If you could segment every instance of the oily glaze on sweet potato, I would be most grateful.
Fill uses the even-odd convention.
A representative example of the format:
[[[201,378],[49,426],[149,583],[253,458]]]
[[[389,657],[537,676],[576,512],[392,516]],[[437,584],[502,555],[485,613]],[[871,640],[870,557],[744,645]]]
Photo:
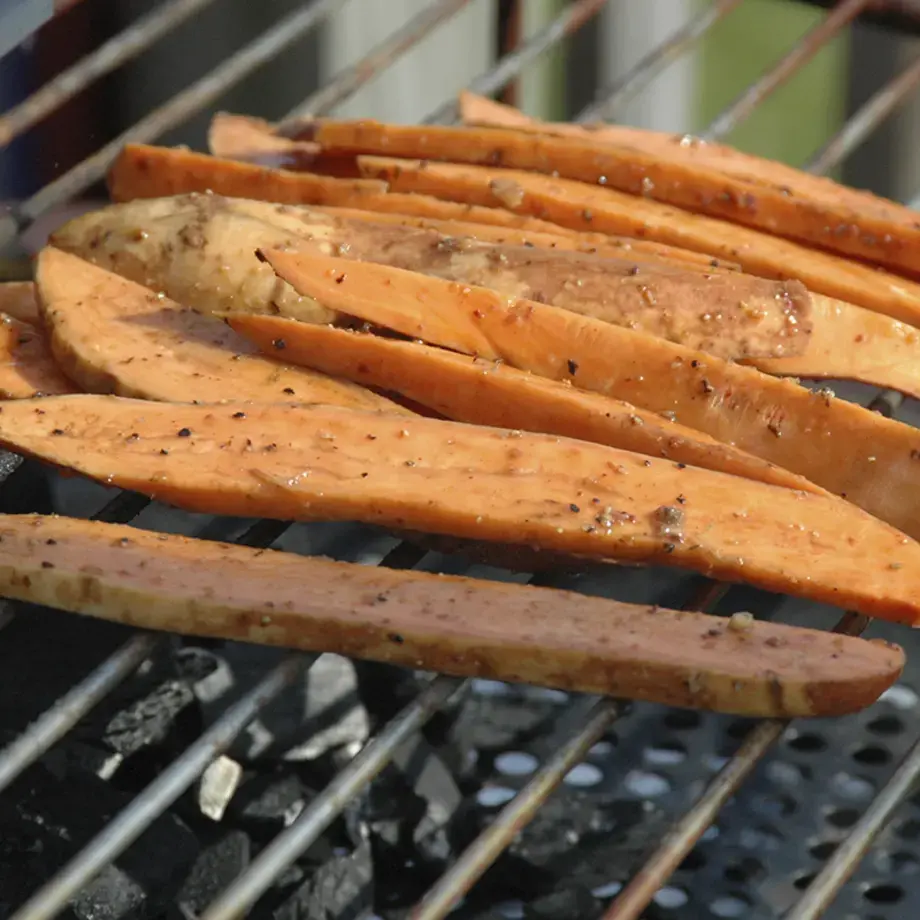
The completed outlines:
[[[916,538],[920,536],[920,431],[824,393],[813,393],[795,383],[630,330],[530,301],[510,302],[491,291],[459,285],[385,266],[273,250],[263,254],[284,279],[332,308],[428,342],[505,363],[550,379],[564,380],[583,389],[605,394],[652,411],[672,413],[676,421],[801,475]]]
[[[656,201],[582,183],[519,170],[363,156],[359,161],[364,176],[385,179],[393,192],[429,194],[449,201],[490,206],[501,204],[518,215],[536,214],[563,227],[635,236],[709,254],[739,263],[744,271],[764,277],[799,280],[810,289],[920,327],[920,284],[870,266],[741,226],[669,207]]]
[[[507,129],[393,125],[370,121],[327,121],[318,122],[315,138],[325,152],[334,155],[373,154],[507,167],[535,171],[608,187],[767,232],[910,273],[915,272],[920,251],[920,222],[912,209],[867,194],[861,207],[831,197],[796,194],[787,188],[754,182],[681,157],[679,151],[655,153],[592,139],[536,134]]]
[[[0,284],[0,312],[15,319],[33,326],[38,326],[41,322],[35,298],[34,286],[32,282],[9,282]]]
[[[662,417],[614,399],[494,363],[413,342],[399,341],[359,332],[264,315],[230,314],[226,319],[233,328],[257,344],[267,354],[277,354],[276,342],[284,342],[284,360],[407,397],[455,421],[562,435],[790,488],[817,492],[821,490],[803,478]]]
[[[551,589],[373,567],[149,532],[132,527],[57,517],[0,515],[0,595],[143,628],[321,652],[330,652],[463,676],[483,677],[760,717],[835,716],[865,708],[898,679],[905,661],[899,646],[737,617],[731,621],[698,613],[633,605]]]
[[[46,395],[76,393],[76,388],[64,375],[54,359],[43,331],[39,328],[0,312],[0,399],[18,399]]]
[[[572,439],[429,419],[332,407],[256,404],[227,406],[156,403],[109,396],[78,395],[10,402],[0,414],[0,442],[7,448],[191,511],[242,517],[353,521],[496,543],[514,543],[584,557],[687,568],[721,580],[739,581],[909,624],[920,623],[920,545],[851,504],[834,497],[783,488]]]
[[[306,402],[406,413],[402,407],[360,386],[299,367],[288,367],[264,357],[246,340],[217,319],[200,314],[153,291],[53,247],[44,248],[37,259],[36,285],[40,308],[53,353],[60,367],[86,391],[177,402],[193,401]]]

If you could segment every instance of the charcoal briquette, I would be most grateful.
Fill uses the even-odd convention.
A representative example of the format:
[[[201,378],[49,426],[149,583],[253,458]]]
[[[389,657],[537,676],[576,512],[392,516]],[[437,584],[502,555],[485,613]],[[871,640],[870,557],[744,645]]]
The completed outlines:
[[[176,900],[186,913],[197,914],[215,899],[249,865],[251,856],[251,844],[248,835],[239,829],[223,832],[215,839],[205,844],[181,888]]]
[[[236,793],[228,808],[227,817],[232,823],[241,827],[261,840],[271,838],[292,822],[317,793],[307,787],[299,776],[291,770],[257,774],[245,780]]]
[[[603,904],[593,896],[588,889],[580,887],[567,887],[533,901],[525,906],[523,912],[523,920],[577,920],[598,920],[603,914]]]

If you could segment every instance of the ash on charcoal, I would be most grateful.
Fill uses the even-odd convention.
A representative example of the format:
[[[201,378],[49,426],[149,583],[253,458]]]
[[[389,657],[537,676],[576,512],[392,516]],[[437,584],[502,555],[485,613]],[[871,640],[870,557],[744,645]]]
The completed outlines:
[[[229,757],[244,763],[260,759],[313,760],[340,746],[365,743],[369,733],[368,716],[358,696],[354,665],[347,659],[334,655],[322,655],[307,672],[301,683],[273,700],[237,739],[227,752]],[[196,648],[192,656],[186,648],[180,654],[184,667],[191,677],[193,689],[206,724],[211,724],[234,702],[251,689],[289,653],[285,650],[239,643],[228,643],[217,651]]]
[[[131,799],[94,775],[75,768],[59,777],[41,765],[31,768],[8,789],[0,801],[0,916],[7,916],[91,840]],[[157,818],[146,832],[111,866],[70,902],[70,917],[82,920],[140,920],[157,914],[171,902],[200,849],[193,832],[173,815],[167,814]]]
[[[373,910],[375,873],[369,844],[365,842],[357,847],[354,851],[337,855],[307,874],[306,880],[279,904],[267,910],[258,908],[252,916],[256,920],[352,920],[367,917]]]
[[[225,832],[205,845],[185,880],[177,897],[177,902],[185,915],[194,915],[200,912],[209,904],[239,875],[249,866],[251,855],[251,844],[248,836],[241,830],[231,830]]]

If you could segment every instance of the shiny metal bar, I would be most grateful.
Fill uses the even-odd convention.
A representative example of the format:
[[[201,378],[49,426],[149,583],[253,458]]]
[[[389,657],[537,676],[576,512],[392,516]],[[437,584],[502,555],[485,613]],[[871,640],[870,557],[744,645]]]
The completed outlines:
[[[4,749],[0,750],[0,791],[4,790],[18,776],[58,741],[119,684],[132,674],[155,649],[162,637],[145,633],[133,637],[69,691]]]
[[[49,920],[57,915],[74,895],[102,869],[128,848],[201,774],[212,761],[227,748],[244,728],[257,716],[261,709],[288,687],[314,662],[317,656],[294,655],[286,659],[269,673],[258,685],[224,712],[218,721],[149,785],[61,870],[12,915],[11,920]]]
[[[574,0],[564,7],[563,11],[558,17],[512,52],[504,56],[491,68],[472,81],[467,88],[471,93],[488,96],[502,89],[523,71],[526,66],[565,38],[577,32],[607,4],[608,0]],[[451,124],[457,120],[459,112],[458,102],[453,100],[446,103],[424,119],[424,124]]]
[[[869,99],[843,126],[814,157],[804,169],[818,175],[827,173],[842,161],[863,143],[876,128],[920,87],[920,56],[914,62]]]
[[[787,55],[745,91],[718,116],[701,137],[712,142],[722,138],[753,113],[763,100],[790,78],[838,33],[870,5],[871,0],[842,0],[816,27],[803,36]]]
[[[21,229],[52,208],[70,199],[104,177],[106,171],[126,143],[147,143],[181,123],[217,99],[227,90],[279,54],[314,27],[339,4],[341,0],[314,0],[285,17],[249,44],[229,57],[216,68],[110,141],[95,153],[46,186],[14,210],[5,221],[0,221],[0,249],[10,242]]]
[[[851,876],[877,836],[885,826],[902,800],[912,791],[920,773],[920,739],[912,747],[895,773],[877,796],[846,838],[837,848],[811,883],[800,900],[786,915],[786,920],[815,920],[827,910],[841,888]]]
[[[467,683],[442,676],[433,679],[426,689],[400,712],[333,780],[327,788],[303,810],[296,820],[270,843],[252,863],[201,915],[200,920],[236,920],[243,917],[276,880],[329,826],[344,809],[390,762],[400,746],[417,731]]]
[[[684,54],[716,24],[741,4],[742,0],[715,0],[703,13],[694,17],[672,33],[666,40],[654,48],[619,79],[599,93],[597,99],[583,110],[574,120],[579,123],[611,120],[616,109],[629,101],[646,87],[665,69]]]
[[[372,81],[401,56],[427,36],[440,24],[456,15],[471,0],[441,0],[425,7],[399,29],[386,38],[357,63],[335,75],[331,81],[289,112],[278,126],[279,133],[284,133],[286,123],[325,114],[352,95],[365,84]]]
[[[142,17],[47,83],[21,103],[0,117],[0,147],[4,146],[43,119],[95,81],[132,59],[191,16],[208,5],[213,0],[171,0]]]
[[[434,885],[410,915],[410,920],[440,920],[448,914],[512,841],[516,834],[529,823],[548,797],[559,785],[569,770],[583,758],[589,749],[624,711],[625,704],[613,699],[601,699],[593,707],[583,727],[552,755],[494,820],[460,856],[454,864]],[[204,920],[216,920],[207,916]]]

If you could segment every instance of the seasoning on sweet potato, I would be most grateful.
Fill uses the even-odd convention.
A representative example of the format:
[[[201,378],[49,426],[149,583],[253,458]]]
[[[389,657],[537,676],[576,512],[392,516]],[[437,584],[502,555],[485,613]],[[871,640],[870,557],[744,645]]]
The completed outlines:
[[[638,332],[531,301],[510,301],[487,289],[462,286],[391,267],[275,250],[262,254],[286,281],[330,307],[423,341],[493,360],[614,397],[655,412],[671,412],[676,421],[801,475],[916,538],[920,535],[920,431],[822,392],[813,393],[799,385]]]
[[[878,269],[755,230],[673,208],[651,200],[577,182],[519,170],[363,156],[359,161],[364,176],[387,179],[392,193],[401,192],[427,194],[455,202],[492,206],[500,203],[518,215],[534,214],[568,228],[635,236],[701,252],[739,263],[745,272],[771,278],[800,280],[811,290],[920,326],[920,284]]]
[[[0,312],[29,325],[37,326],[41,323],[35,298],[34,286],[32,282],[9,282],[0,284]]]
[[[8,314],[0,313],[0,399],[18,399],[46,395],[74,393],[77,389],[63,374],[53,358],[43,331],[36,326],[23,322]]]
[[[284,360],[365,385],[401,394],[454,421],[562,435],[786,487],[815,492],[823,491],[803,478],[696,431],[626,403],[502,365],[413,342],[399,341],[356,331],[305,323],[280,317],[229,313],[227,323],[259,346],[265,354],[276,354],[275,341],[284,340]]]
[[[589,558],[681,566],[725,581],[739,581],[905,623],[920,624],[920,545],[852,504],[830,496],[778,487],[596,444],[553,436],[336,407],[267,404],[199,405],[140,401],[108,396],[79,395],[10,402],[0,414],[0,443],[10,449],[193,512],[291,520],[343,520],[500,543],[514,543]]]
[[[463,676],[483,677],[760,717],[835,716],[865,708],[898,679],[905,662],[900,646],[755,620],[744,613],[729,621],[699,613],[640,606],[558,590],[358,565],[144,531],[138,528],[59,517],[0,515],[0,595],[143,628],[321,652],[330,652]]]
[[[508,129],[394,125],[370,121],[327,121],[318,122],[315,138],[325,152],[333,155],[372,154],[508,167],[546,173],[611,188],[797,240],[848,256],[863,259],[897,270],[915,273],[920,243],[920,230],[914,210],[867,194],[863,205],[857,209],[848,201],[792,193],[781,185],[765,185],[723,172],[705,163],[688,162],[677,152],[651,152],[591,139],[535,134]]]
[[[40,308],[53,353],[60,367],[86,391],[179,402],[289,402],[301,401],[407,413],[400,406],[360,386],[299,367],[287,367],[263,356],[244,338],[213,317],[204,316],[153,291],[53,247],[44,248],[38,258],[36,285]]]

